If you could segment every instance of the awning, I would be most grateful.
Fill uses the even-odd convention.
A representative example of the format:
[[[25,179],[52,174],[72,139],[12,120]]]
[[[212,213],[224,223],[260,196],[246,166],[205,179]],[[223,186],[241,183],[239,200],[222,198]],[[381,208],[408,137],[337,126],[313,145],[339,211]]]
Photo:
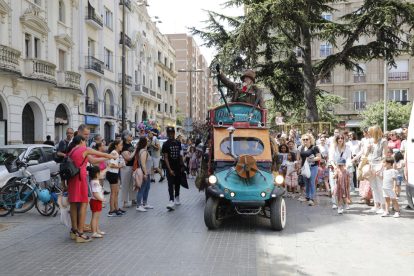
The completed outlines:
[[[350,120],[346,123],[345,127],[348,128],[354,128],[359,127],[359,126],[362,121],[363,120]]]

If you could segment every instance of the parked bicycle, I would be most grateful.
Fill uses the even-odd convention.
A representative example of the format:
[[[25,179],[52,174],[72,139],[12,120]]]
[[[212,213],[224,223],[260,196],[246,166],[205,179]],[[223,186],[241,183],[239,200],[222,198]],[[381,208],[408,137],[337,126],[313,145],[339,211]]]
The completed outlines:
[[[31,209],[35,205],[40,214],[46,216],[50,216],[54,211],[57,204],[56,203],[54,198],[56,194],[51,193],[51,189],[55,189],[56,183],[47,189],[41,189],[39,183],[50,179],[50,171],[48,170],[37,172],[33,175],[27,170],[27,166],[34,165],[39,161],[32,160],[27,163],[17,159],[5,165],[9,172],[14,172],[20,169],[23,177],[14,179],[12,183],[4,187],[0,193],[0,216],[6,216],[9,214],[14,215],[14,212],[26,212]]]

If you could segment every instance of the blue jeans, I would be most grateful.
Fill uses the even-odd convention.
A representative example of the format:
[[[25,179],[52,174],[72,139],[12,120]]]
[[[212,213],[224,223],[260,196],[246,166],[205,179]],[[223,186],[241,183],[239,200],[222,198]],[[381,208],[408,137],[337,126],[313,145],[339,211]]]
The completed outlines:
[[[350,186],[350,192],[355,192],[354,180],[353,179],[354,175],[355,174],[351,173]]]
[[[149,174],[148,177],[146,181],[143,181],[141,188],[138,192],[137,195],[136,199],[137,203],[137,206],[139,206],[141,205],[141,201],[143,201],[143,203],[147,203],[148,196],[150,188],[150,184],[151,178]]]
[[[316,178],[318,173],[318,166],[310,166],[311,177],[309,178],[304,177],[303,180],[304,178],[306,193],[306,198],[311,198],[309,199],[313,200],[316,188],[315,183]]]

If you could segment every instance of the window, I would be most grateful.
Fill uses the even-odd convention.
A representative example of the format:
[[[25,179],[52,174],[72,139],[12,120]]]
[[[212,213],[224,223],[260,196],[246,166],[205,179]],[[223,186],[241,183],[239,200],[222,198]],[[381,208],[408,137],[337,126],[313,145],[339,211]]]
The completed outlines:
[[[165,81],[165,91],[168,91],[168,83],[169,82]]]
[[[40,39],[36,38],[34,40],[34,57],[36,58],[40,58]]]
[[[363,71],[358,73],[357,69],[355,67],[354,72],[354,81],[355,83],[362,82],[366,82],[366,64],[364,63],[359,63],[359,67],[361,67]]]
[[[112,29],[112,19],[113,15],[112,12],[107,9],[105,9],[105,18],[104,23],[108,28]]]
[[[105,68],[109,70],[112,70],[112,59],[113,55],[111,51],[105,48],[105,55],[104,60]]]
[[[158,52],[158,61],[161,61],[161,52]]]
[[[41,0],[35,0],[33,1],[36,5],[41,6]]]
[[[143,85],[146,85],[146,79],[144,74],[143,77]]]
[[[173,114],[173,109],[172,108],[174,107],[170,106],[170,114]]]
[[[170,67],[169,65],[171,71],[172,69],[173,71],[173,64],[174,63],[170,62]]]
[[[138,78],[139,78],[138,72],[139,71],[135,70],[135,83],[138,84],[139,82]]]
[[[170,94],[173,94],[173,85],[170,85]]]
[[[59,71],[64,71],[65,69],[65,56],[66,52],[62,50],[59,49]]]
[[[408,91],[410,90],[406,89],[399,89],[395,90],[389,90],[388,96],[388,100],[391,101],[401,102],[401,103],[405,104],[409,102]]]
[[[354,92],[354,109],[356,110],[360,110],[365,109],[366,105],[366,91],[358,91]]]
[[[40,163],[44,163],[45,161],[43,155],[43,154],[40,148],[35,148],[31,150],[28,156],[27,161],[35,160],[39,162]]]
[[[299,47],[297,47],[296,50],[297,57],[302,57],[302,49]]]
[[[331,80],[332,72],[329,72],[328,74],[323,77],[320,81],[321,84],[328,84],[333,82]]]
[[[53,154],[54,148],[44,147],[43,150],[45,154],[47,159],[46,162],[53,161],[54,161]]]
[[[158,77],[158,87],[161,88],[161,77]]]
[[[164,61],[165,66],[167,66],[167,58],[165,58]]]
[[[165,104],[165,111],[167,114],[168,110],[168,106],[169,105]]]
[[[400,61],[396,61],[396,68],[394,67],[392,67],[389,69],[388,78],[389,81],[400,81],[409,80],[409,61],[407,60],[398,60]]]
[[[331,55],[332,53],[332,45],[320,45],[320,55],[321,57],[325,57]]]
[[[59,0],[59,21],[63,23],[65,23],[65,9],[64,4],[62,0]]]
[[[239,155],[243,153],[246,153],[250,155],[255,156],[260,155],[264,150],[264,145],[262,141],[260,139],[251,137],[234,137],[234,151],[236,155]],[[223,139],[220,145],[220,148],[223,153],[227,155],[230,155],[230,141],[228,137],[224,139]]]
[[[150,80],[150,87],[152,90],[153,86],[153,82],[151,78]]]
[[[158,111],[161,112],[161,104],[158,104]]]
[[[29,57],[29,53],[31,52],[30,49],[30,42],[31,36],[29,34],[25,34],[25,55],[27,60]]]
[[[332,15],[331,14],[323,13],[322,16],[323,19],[330,21],[332,21]]]

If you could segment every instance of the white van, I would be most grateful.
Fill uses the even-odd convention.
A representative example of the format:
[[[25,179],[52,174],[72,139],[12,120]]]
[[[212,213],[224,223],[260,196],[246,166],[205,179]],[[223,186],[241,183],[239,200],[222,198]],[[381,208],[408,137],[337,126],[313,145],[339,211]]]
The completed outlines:
[[[407,181],[406,189],[407,201],[411,208],[414,208],[414,114],[413,109],[414,111],[414,106],[410,116],[410,120],[409,124],[406,144],[405,157],[406,162],[405,167],[405,174]]]

